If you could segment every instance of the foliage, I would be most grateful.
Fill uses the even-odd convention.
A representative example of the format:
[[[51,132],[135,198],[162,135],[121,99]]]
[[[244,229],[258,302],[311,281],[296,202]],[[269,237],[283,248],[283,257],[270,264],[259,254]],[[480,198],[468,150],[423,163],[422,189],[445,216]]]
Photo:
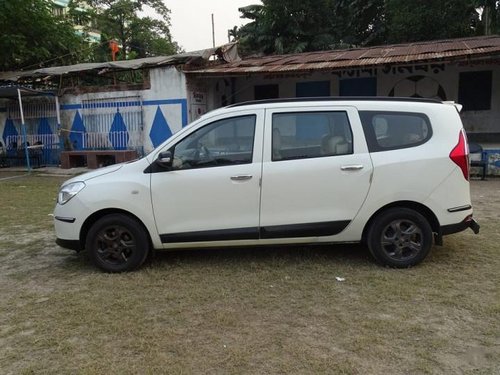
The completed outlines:
[[[385,41],[386,29],[385,0],[340,0],[337,7],[338,11],[336,15],[342,19],[349,20],[345,26],[343,36],[346,41],[352,45],[370,45],[383,44]]]
[[[161,0],[87,0],[86,2],[95,9],[92,14],[96,27],[101,33],[101,38],[104,42],[97,54],[97,59],[104,59],[103,53],[109,55],[108,47],[106,41],[116,39],[120,45],[122,52],[118,55],[121,59],[173,54],[179,51],[179,46],[172,39],[170,32],[170,11]],[[163,19],[156,19],[149,17],[141,17],[139,13],[149,6],[155,13]],[[84,0],[74,0],[73,3],[80,3]]]
[[[168,26],[165,22],[148,17],[136,19],[130,26],[132,33],[130,48],[131,53],[133,53],[138,57],[146,57],[150,55],[169,55],[177,53],[180,49],[177,43],[173,42],[171,38]]]
[[[251,21],[236,30],[230,30],[229,35],[240,42],[242,54],[278,54],[393,43],[400,43],[487,34],[498,32],[499,1],[493,0],[425,0],[418,1],[396,0],[263,0],[261,5],[250,5],[239,9],[242,18]],[[483,17],[479,18],[482,11]]]
[[[387,31],[386,40],[390,43],[397,43],[448,38],[464,37],[474,35],[479,16],[474,6],[470,0],[444,0],[440,1],[430,0],[425,0],[410,2],[403,0],[386,0],[386,18]]]
[[[290,53],[334,48],[337,44],[341,43],[341,32],[344,22],[334,14],[336,9],[334,0],[263,0],[263,5],[251,5],[239,9],[243,17],[253,21],[241,27],[238,31],[236,37],[240,42],[244,52],[261,53]]]
[[[80,52],[84,46],[82,38],[75,34],[73,27],[68,21],[60,17],[56,17],[52,12],[51,3],[47,0],[0,0],[0,51],[0,70],[18,70],[24,68],[35,68],[52,65],[63,65],[77,62],[80,57]]]

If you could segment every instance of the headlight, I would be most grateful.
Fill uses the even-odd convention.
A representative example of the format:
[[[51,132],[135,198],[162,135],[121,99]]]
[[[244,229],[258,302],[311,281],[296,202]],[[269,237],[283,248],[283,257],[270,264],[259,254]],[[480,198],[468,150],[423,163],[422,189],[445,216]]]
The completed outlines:
[[[85,183],[83,182],[75,182],[64,186],[60,189],[58,196],[58,203],[62,205],[68,202],[71,198],[77,194],[85,187]]]

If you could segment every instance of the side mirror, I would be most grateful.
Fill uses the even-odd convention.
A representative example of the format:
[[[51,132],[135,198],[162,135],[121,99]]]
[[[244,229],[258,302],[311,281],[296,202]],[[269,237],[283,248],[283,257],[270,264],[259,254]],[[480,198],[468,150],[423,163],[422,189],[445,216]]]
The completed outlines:
[[[159,154],[157,159],[156,161],[160,166],[165,167],[171,167],[172,165],[172,155],[170,151],[164,151]]]

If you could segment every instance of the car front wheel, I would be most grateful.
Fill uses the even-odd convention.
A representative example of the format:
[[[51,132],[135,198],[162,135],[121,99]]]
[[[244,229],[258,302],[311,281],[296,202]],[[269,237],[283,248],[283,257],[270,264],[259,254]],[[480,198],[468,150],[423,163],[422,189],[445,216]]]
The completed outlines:
[[[95,265],[105,271],[110,272],[122,272],[131,271],[141,266],[146,259],[149,249],[149,243],[147,235],[141,223],[131,217],[121,214],[112,214],[103,217],[94,224],[89,231],[86,240],[86,248],[90,258]]]
[[[392,208],[383,212],[376,217],[374,219],[367,235],[367,243],[370,251],[374,258],[380,263],[387,266],[399,268],[404,268],[413,266],[421,262],[428,254],[432,245],[432,230],[426,218],[416,211],[406,208]]]

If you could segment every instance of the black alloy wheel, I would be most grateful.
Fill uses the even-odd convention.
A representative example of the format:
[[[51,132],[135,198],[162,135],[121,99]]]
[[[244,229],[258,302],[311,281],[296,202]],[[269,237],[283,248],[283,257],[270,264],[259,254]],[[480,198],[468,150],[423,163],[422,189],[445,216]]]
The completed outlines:
[[[391,208],[378,215],[374,220],[368,232],[367,240],[370,251],[376,260],[385,265],[393,267],[401,268],[413,266],[421,262],[428,254],[432,245],[432,230],[426,218],[416,211],[406,208]]]
[[[86,244],[86,248],[93,263],[102,269],[108,272],[120,272],[131,271],[139,267],[143,263],[147,256],[149,249],[149,243],[148,238],[142,224],[133,218],[122,214],[114,214],[105,216],[97,221],[91,228],[87,236]]]

